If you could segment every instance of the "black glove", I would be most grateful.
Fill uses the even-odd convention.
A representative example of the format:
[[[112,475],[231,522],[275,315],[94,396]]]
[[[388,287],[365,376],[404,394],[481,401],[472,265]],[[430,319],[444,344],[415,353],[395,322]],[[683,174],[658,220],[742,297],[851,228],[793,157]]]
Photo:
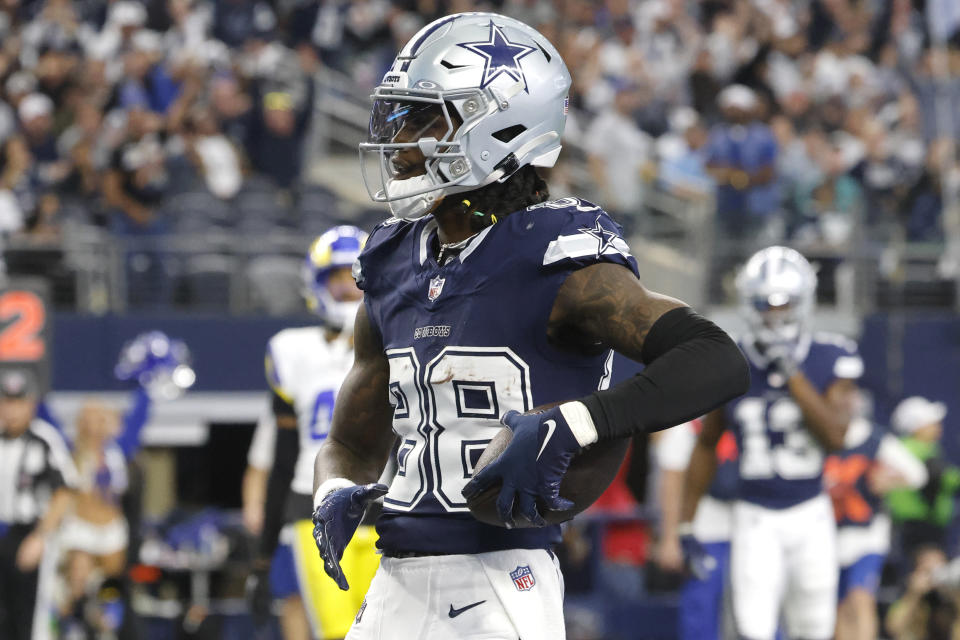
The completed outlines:
[[[246,579],[245,594],[251,613],[255,619],[261,621],[270,616],[273,597],[270,588],[269,573],[269,565],[258,560]]]

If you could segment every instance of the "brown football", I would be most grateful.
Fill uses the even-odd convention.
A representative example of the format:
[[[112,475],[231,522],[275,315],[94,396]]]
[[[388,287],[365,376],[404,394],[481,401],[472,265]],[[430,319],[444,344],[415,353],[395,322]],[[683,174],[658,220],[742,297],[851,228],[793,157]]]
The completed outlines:
[[[593,444],[574,457],[561,483],[560,495],[574,503],[573,509],[561,511],[550,511],[541,500],[537,500],[538,510],[548,524],[557,524],[571,519],[594,503],[614,479],[624,459],[630,440],[622,439]],[[496,509],[496,502],[501,485],[497,484],[468,500],[468,506],[473,516],[484,523],[503,526]],[[474,473],[478,472],[502,453],[512,439],[513,432],[505,426],[488,444],[475,465]],[[515,502],[514,507],[514,521],[517,528],[528,528],[534,526],[519,513]]]

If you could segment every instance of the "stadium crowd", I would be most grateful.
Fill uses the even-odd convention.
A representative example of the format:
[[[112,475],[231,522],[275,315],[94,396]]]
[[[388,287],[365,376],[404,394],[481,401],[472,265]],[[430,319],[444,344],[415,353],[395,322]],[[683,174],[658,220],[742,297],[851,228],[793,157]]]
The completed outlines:
[[[891,239],[943,243],[945,208],[960,188],[955,146],[960,124],[952,106],[960,100],[960,11],[950,2],[842,0],[609,0],[389,1],[123,0],[7,0],[0,5],[0,231],[29,244],[56,247],[67,219],[102,226],[123,237],[149,238],[216,227],[262,232],[277,224],[314,231],[338,217],[332,194],[304,203],[304,170],[314,155],[307,145],[314,101],[325,99],[314,72],[325,66],[352,77],[360,93],[376,84],[400,45],[433,17],[460,10],[493,9],[529,22],[554,41],[573,71],[567,134],[570,143],[585,150],[598,201],[625,219],[643,208],[646,191],[657,186],[687,198],[715,194],[718,235],[744,254],[763,242],[785,240],[800,248],[845,248],[861,227],[880,245]],[[550,177],[556,192],[563,195],[564,165]],[[200,191],[210,198],[176,199]]]

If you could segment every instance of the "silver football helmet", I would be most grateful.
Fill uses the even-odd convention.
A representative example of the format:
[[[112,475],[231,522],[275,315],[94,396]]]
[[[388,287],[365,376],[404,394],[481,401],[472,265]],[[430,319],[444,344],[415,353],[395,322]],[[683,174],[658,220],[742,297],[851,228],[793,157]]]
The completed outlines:
[[[792,351],[810,340],[817,281],[816,273],[808,261],[794,249],[781,246],[772,246],[759,251],[751,257],[738,275],[736,285],[742,314],[749,327],[753,340],[767,350],[776,349],[786,349]]]
[[[436,20],[423,28],[402,49],[374,93],[368,141],[359,145],[363,179],[372,200],[388,203],[394,217],[414,220],[432,211],[445,195],[472,190],[507,178],[524,165],[553,167],[559,153],[568,108],[569,72],[555,47],[539,32],[519,21],[496,13],[459,13]]]

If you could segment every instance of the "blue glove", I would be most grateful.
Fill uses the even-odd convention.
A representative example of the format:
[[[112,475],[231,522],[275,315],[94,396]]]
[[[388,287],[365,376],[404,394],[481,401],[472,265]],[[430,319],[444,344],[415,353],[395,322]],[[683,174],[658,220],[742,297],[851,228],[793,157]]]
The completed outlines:
[[[698,580],[702,581],[707,579],[712,571],[717,567],[716,559],[707,552],[692,533],[687,533],[680,536],[680,542],[683,553],[685,565],[690,574]]]
[[[792,345],[772,345],[774,346],[764,346],[763,353],[768,360],[767,372],[770,384],[776,387],[782,387],[800,370],[800,363],[798,362]]]
[[[502,485],[496,504],[499,516],[508,529],[515,525],[513,514],[515,501],[520,514],[536,526],[544,526],[546,522],[537,510],[536,499],[541,498],[551,510],[565,510],[574,507],[572,502],[559,496],[560,484],[573,456],[583,449],[559,406],[539,413],[521,414],[516,411],[506,412],[501,421],[513,431],[513,438],[499,457],[475,475],[461,492],[468,500],[500,481]],[[580,405],[585,415],[589,416],[581,403],[567,403]]]
[[[340,589],[345,591],[349,589],[349,585],[340,566],[340,561],[346,547],[360,523],[368,504],[386,494],[389,488],[384,484],[372,483],[338,489],[327,495],[315,509],[313,515],[314,529],[313,534],[324,565],[325,573],[336,581]]]

